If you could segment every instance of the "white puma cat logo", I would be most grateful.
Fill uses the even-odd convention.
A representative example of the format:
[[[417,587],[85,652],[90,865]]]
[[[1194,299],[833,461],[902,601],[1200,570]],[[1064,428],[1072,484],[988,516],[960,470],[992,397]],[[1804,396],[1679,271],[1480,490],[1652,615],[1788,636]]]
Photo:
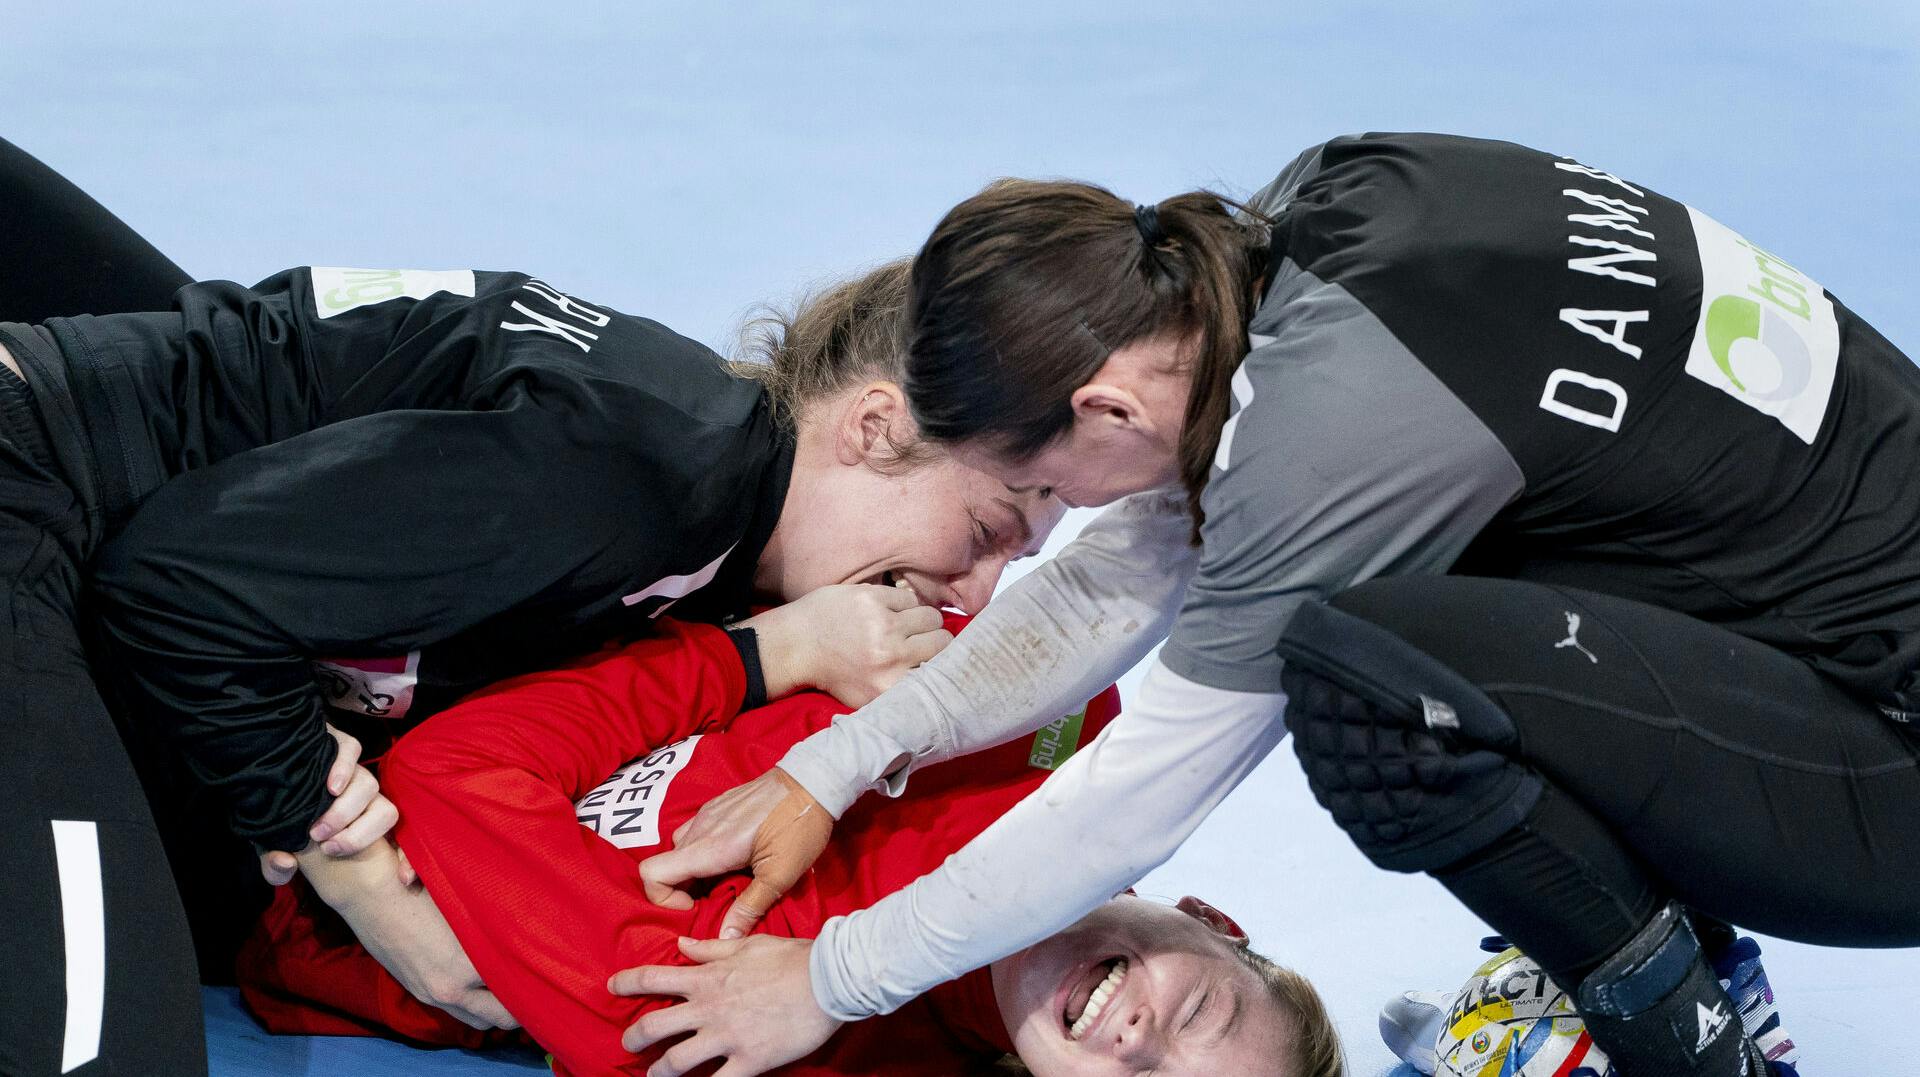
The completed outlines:
[[[1567,623],[1568,636],[1554,645],[1555,649],[1573,647],[1589,658],[1590,662],[1597,664],[1599,660],[1596,655],[1579,642],[1577,636],[1581,623],[1581,616],[1570,611],[1565,614]]]

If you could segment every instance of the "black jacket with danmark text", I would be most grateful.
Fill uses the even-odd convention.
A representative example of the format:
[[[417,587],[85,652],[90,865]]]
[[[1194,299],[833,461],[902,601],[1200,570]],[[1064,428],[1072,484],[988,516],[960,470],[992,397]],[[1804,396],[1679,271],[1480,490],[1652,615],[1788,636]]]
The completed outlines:
[[[1920,368],[1796,266],[1697,210],[1602,169],[1508,143],[1428,134],[1373,134],[1336,139],[1306,152],[1249,203],[1272,220],[1273,249],[1264,296],[1248,327],[1252,349],[1233,379],[1234,404],[1205,494],[1204,554],[1162,657],[1175,672],[1215,688],[1272,692],[1281,661],[1272,644],[1297,608],[1375,576],[1442,572],[1511,577],[1617,595],[1682,612],[1782,650],[1906,721],[1920,712]],[[1547,648],[1567,631],[1558,620],[1509,628]],[[1700,672],[1738,681],[1739,669]]]
[[[712,351],[653,322],[578,300],[521,273],[311,269],[290,270],[249,288],[219,281],[180,291],[174,313],[53,320],[38,335],[56,344],[90,450],[65,460],[105,505],[105,540],[91,566],[96,618],[141,720],[163,720],[194,778],[224,794],[236,832],[262,848],[298,849],[329,800],[323,778],[336,753],[322,717],[341,711],[412,723],[480,685],[642,630],[670,604],[676,615],[716,621],[745,611],[754,567],[781,511],[793,450],[758,384],[734,375]]]

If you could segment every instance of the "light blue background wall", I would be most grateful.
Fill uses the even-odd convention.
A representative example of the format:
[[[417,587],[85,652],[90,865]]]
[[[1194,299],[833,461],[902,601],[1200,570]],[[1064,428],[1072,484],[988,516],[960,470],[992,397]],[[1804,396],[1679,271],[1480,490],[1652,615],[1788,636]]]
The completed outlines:
[[[1920,16],[1909,3],[1138,3],[957,3],[291,4],[220,2],[52,5],[8,0],[0,72],[0,132],[75,179],[196,275],[250,280],[299,263],[529,269],[585,297],[659,318],[724,350],[749,306],[915,247],[945,207],[1000,174],[1094,178],[1139,201],[1200,184],[1250,192],[1307,143],[1361,129],[1433,129],[1509,138],[1580,158],[1692,203],[1794,261],[1910,350],[1919,349]],[[1471,965],[1472,922],[1426,881],[1372,874],[1312,808],[1288,757],[1260,771],[1153,887],[1216,893],[1276,954],[1315,973],[1333,998],[1365,1071],[1382,1057],[1369,1043],[1371,1007],[1393,987],[1458,981]],[[1775,975],[1816,1074],[1894,1073],[1904,1031],[1878,985],[1914,982],[1914,953],[1860,955],[1780,948]]]

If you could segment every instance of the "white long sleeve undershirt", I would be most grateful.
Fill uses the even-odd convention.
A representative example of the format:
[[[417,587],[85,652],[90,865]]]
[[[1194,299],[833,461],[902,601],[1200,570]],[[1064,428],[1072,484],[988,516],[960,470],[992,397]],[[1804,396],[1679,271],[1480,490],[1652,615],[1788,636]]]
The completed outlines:
[[[810,975],[816,999],[835,1019],[848,1020],[889,1012],[936,985],[1060,931],[1167,859],[1222,799],[1284,738],[1284,694],[1218,690],[1187,680],[1155,660],[1135,700],[1114,723],[1030,795],[934,872],[865,910],[826,922],[811,954]]]
[[[935,872],[861,913],[827,922],[814,949],[810,968],[816,999],[843,1021],[890,1011],[935,985],[1056,932],[1163,862],[1208,813],[1282,739],[1282,695],[1208,689],[1156,663],[1118,722],[1066,763],[1045,785]],[[872,703],[794,747],[779,765],[837,817],[868,788],[898,795],[911,769],[1027,734],[1072,709],[1140,660],[1166,633],[1198,561],[1182,494],[1157,490],[1130,498],[1097,517],[1063,552],[998,597],[944,653]]]
[[[1095,518],[1063,551],[998,596],[944,652],[866,706],[794,746],[778,765],[836,817],[870,788],[897,795],[911,768],[975,751],[1033,731],[1076,708],[1135,664],[1165,636],[1200,554],[1188,541],[1191,524],[1180,491],[1151,491],[1122,500]]]

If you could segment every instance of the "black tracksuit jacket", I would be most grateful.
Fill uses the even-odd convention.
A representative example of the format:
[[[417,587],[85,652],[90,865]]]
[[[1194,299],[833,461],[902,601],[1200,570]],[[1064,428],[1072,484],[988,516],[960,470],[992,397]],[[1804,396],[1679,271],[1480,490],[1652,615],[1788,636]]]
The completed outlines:
[[[792,441],[757,383],[734,375],[712,351],[652,321],[582,301],[521,273],[294,269],[249,288],[218,281],[183,288],[172,313],[59,319],[5,336],[24,364],[68,478],[91,514],[91,610],[115,678],[130,688],[135,720],[165,722],[194,779],[223,793],[236,832],[262,848],[297,849],[329,801],[323,778],[336,753],[322,718],[344,712],[412,723],[477,687],[642,630],[663,610],[718,622],[746,611],[754,567],[778,517],[791,469]]]

